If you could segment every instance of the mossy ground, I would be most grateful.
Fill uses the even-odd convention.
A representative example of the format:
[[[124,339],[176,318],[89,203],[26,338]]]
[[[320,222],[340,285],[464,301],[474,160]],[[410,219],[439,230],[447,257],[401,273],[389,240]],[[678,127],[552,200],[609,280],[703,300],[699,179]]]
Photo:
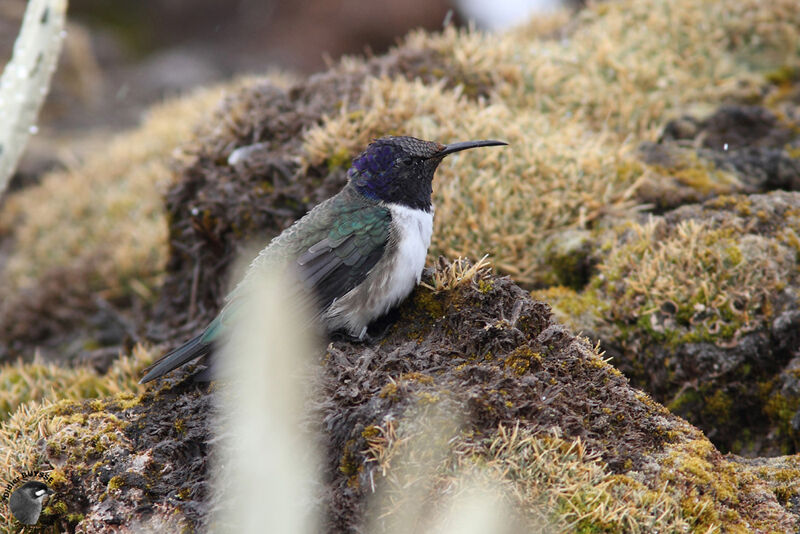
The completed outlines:
[[[789,358],[796,307],[793,277],[780,289],[781,277],[796,271],[800,238],[792,213],[781,213],[791,224],[776,224],[777,209],[795,197],[774,195],[755,208],[748,196],[720,197],[647,225],[637,218],[651,200],[642,187],[654,176],[668,176],[676,193],[660,210],[753,186],[742,177],[764,173],[763,188],[783,187],[785,174],[764,171],[770,164],[795,165],[797,132],[794,102],[800,19],[794,2],[628,1],[595,4],[566,26],[563,12],[499,36],[448,28],[436,36],[415,32],[384,58],[346,59],[327,72],[301,81],[274,76],[237,82],[209,121],[200,118],[214,106],[215,92],[178,102],[73,171],[55,174],[5,200],[0,226],[0,286],[4,291],[0,322],[5,351],[32,358],[34,346],[45,345],[52,357],[83,354],[98,346],[117,348],[149,327],[153,340],[178,342],[217,311],[226,288],[226,273],[236,254],[254,240],[260,245],[342,185],[346,163],[373,137],[399,132],[445,142],[479,137],[509,140],[511,149],[489,153],[464,153],[442,165],[435,184],[437,213],[432,255],[481,257],[490,251],[497,269],[529,287],[539,286],[581,331],[598,333],[617,364],[675,406],[695,406],[683,376],[713,381],[729,372],[760,392],[714,387],[700,397],[699,423],[733,431],[760,419],[776,425],[780,433],[741,449],[773,452],[793,439],[796,380],[780,370]],[[701,529],[787,531],[797,500],[788,459],[761,472],[719,454],[698,431],[628,384],[595,346],[551,322],[544,304],[533,302],[507,280],[472,273],[462,285],[441,272],[419,291],[398,313],[390,339],[370,353],[337,342],[330,349],[359,365],[340,369],[330,357],[329,413],[355,413],[357,425],[337,425],[330,431],[331,525],[354,525],[362,516],[367,474],[375,468],[364,452],[382,424],[375,404],[402,418],[409,407],[453,406],[471,431],[460,444],[494,465],[507,466],[490,449],[504,430],[524,425],[516,454],[534,447],[574,465],[578,484],[549,520],[585,532],[643,530],[658,509],[673,524]],[[102,528],[146,501],[180,517],[190,526],[202,525],[205,499],[205,452],[190,445],[209,430],[197,416],[208,396],[173,382],[144,396],[56,404],[63,413],[54,418],[40,387],[20,387],[8,407],[15,410],[3,424],[6,469],[29,462],[56,462],[57,478],[79,497],[52,503],[53,524]],[[765,145],[759,155],[720,158],[721,147],[687,136],[701,148],[677,152],[686,162],[679,169],[646,161],[637,149],[643,141],[656,142],[666,121],[682,115],[707,116],[723,101],[766,107],[790,146]],[[748,354],[775,356],[741,363],[725,344],[747,340]],[[118,390],[98,384],[72,390],[75,398],[114,394]],[[147,473],[151,465],[175,466],[154,490]],[[361,366],[370,371],[347,392],[335,389]],[[88,320],[99,311],[101,323],[118,322],[118,331],[107,335]],[[92,472],[94,455],[121,463]],[[559,492],[549,474],[540,480],[545,496]],[[619,503],[604,517],[588,503]],[[44,436],[54,442],[50,458],[35,444]],[[146,450],[159,451],[160,459],[140,457],[146,475],[133,459]],[[709,121],[697,122],[697,132],[721,132]],[[118,446],[133,453],[124,461],[112,453]],[[678,346],[703,349],[674,357]],[[160,202],[160,188],[168,189],[165,209]]]
[[[328,531],[352,530],[364,520],[372,483],[391,494],[409,495],[403,472],[394,469],[410,439],[418,436],[444,451],[443,461],[427,474],[437,481],[431,504],[464,483],[466,473],[501,485],[511,505],[520,511],[519,522],[532,528],[543,525],[555,532],[672,532],[690,529],[742,531],[750,524],[777,531],[796,520],[787,505],[800,483],[786,478],[784,467],[760,466],[760,475],[721,456],[699,431],[627,384],[627,379],[597,353],[597,348],[553,321],[547,304],[533,300],[509,279],[491,275],[490,268],[443,262],[386,323],[381,342],[370,346],[342,341],[333,342],[322,359],[323,375],[313,405],[322,423],[327,485],[324,494]],[[46,509],[43,522],[57,529],[77,527],[85,531],[100,531],[118,523],[161,524],[169,520],[190,528],[205,528],[209,506],[206,442],[212,439],[213,394],[192,384],[191,369],[181,369],[157,388],[98,399],[50,402],[25,399],[3,425],[2,448],[13,451],[3,466],[9,478],[21,466],[50,474],[58,493]],[[140,364],[123,367],[117,379],[123,384],[136,378]],[[9,532],[17,527],[6,517]]]
[[[141,346],[137,346],[131,356],[119,357],[106,372],[102,374],[86,366],[68,368],[60,367],[54,364],[30,363],[3,364],[0,368],[0,421],[4,421],[22,405],[31,402],[66,400],[100,399],[119,394],[137,394],[144,391],[144,387],[138,383],[139,375],[144,368],[152,359],[152,355]]]
[[[140,129],[119,136],[111,141],[96,139],[91,142],[95,151],[80,162],[71,162],[67,169],[49,173],[38,184],[3,197],[0,213],[0,291],[5,297],[0,304],[0,358],[7,361],[21,357],[29,361],[35,346],[50,359],[65,360],[108,346],[115,354],[123,345],[129,350],[136,341],[143,340],[143,318],[154,301],[168,256],[167,227],[162,195],[170,179],[170,158],[176,147],[186,139],[223,92],[224,87],[215,87],[156,106],[150,110]]]
[[[209,397],[190,385],[191,381],[162,396],[150,392],[140,394],[122,393],[101,399],[89,400],[32,401],[22,404],[3,425],[0,435],[0,447],[13,453],[2,464],[2,479],[11,480],[19,471],[37,470],[50,477],[50,486],[55,492],[43,510],[39,525],[47,531],[58,532],[70,531],[99,532],[134,520],[143,528],[168,522],[186,528],[199,528],[207,516],[196,512],[199,503],[207,500],[205,433],[210,428],[205,419],[215,411]],[[0,532],[19,532],[20,525],[8,514],[0,517]],[[188,421],[182,430],[175,429],[175,417],[185,417]],[[128,379],[136,379],[142,370],[138,368]]]
[[[563,321],[599,339],[620,368],[640,386],[645,388],[673,410],[703,428],[722,449],[750,454],[795,452],[798,440],[794,419],[799,397],[790,366],[797,338],[800,259],[796,236],[800,234],[800,194],[777,192],[766,195],[720,196],[701,205],[687,206],[648,220],[618,227],[587,286],[578,292],[552,289],[536,293],[550,300]]]
[[[556,531],[610,532],[744,531],[752,524],[779,531],[796,520],[784,514],[775,494],[761,501],[768,491],[764,483],[722,456],[700,432],[627,383],[625,377],[598,354],[597,348],[551,321],[548,307],[529,298],[507,279],[488,276],[487,271],[479,271],[451,289],[438,292],[422,286],[400,308],[380,344],[364,348],[337,341],[330,346],[325,361],[325,385],[320,406],[323,421],[331,426],[326,464],[332,482],[332,530],[350,530],[354,518],[368,512],[364,499],[374,486],[386,494],[387,525],[399,517],[414,488],[436,489],[425,499],[435,511],[442,495],[458,491],[464,471],[476,470],[504,487],[513,509],[522,511],[525,527]],[[438,278],[460,270],[440,265]],[[408,463],[404,451],[411,451],[411,468],[400,467]],[[420,517],[418,527],[430,518]]]
[[[127,441],[122,437],[129,420],[120,417],[120,412],[136,406],[142,401],[144,388],[136,383],[143,368],[153,357],[143,349],[138,347],[133,356],[119,359],[105,375],[83,368],[65,369],[43,364],[5,364],[0,372],[5,385],[0,440],[0,449],[6,455],[0,467],[0,480],[11,481],[21,472],[40,471],[50,478],[50,487],[57,492],[47,503],[39,523],[46,531],[57,532],[72,528],[84,518],[92,499],[87,498],[88,486],[81,492],[75,490],[74,485],[79,478],[95,476],[103,464],[102,460]],[[21,526],[8,514],[0,514],[0,532],[18,532]]]

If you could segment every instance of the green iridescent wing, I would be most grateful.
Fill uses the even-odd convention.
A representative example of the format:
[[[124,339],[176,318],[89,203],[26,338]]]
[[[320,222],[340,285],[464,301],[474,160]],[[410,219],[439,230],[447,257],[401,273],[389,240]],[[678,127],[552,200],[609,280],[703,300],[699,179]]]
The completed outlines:
[[[391,214],[387,208],[359,194],[348,186],[335,196],[320,204],[271,242],[254,262],[244,280],[228,297],[226,306],[201,334],[166,355],[150,367],[142,382],[154,379],[197,357],[208,354],[222,333],[228,330],[240,307],[240,298],[247,290],[247,279],[259,275],[269,269],[288,265],[315,298],[319,310],[325,310],[336,299],[344,295],[363,281],[382,256],[389,241]]]
[[[336,299],[344,295],[363,281],[382,256],[387,245],[391,218],[389,210],[379,205],[371,205],[338,216],[326,236],[308,248],[296,260],[295,267],[300,279],[315,296],[320,309],[326,309]]]

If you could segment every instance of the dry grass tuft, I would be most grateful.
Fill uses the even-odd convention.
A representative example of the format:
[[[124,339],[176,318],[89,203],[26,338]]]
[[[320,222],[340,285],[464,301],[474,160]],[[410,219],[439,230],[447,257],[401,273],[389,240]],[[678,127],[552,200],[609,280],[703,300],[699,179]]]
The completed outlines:
[[[0,421],[5,421],[12,417],[16,410],[27,403],[46,401],[67,400],[78,400],[102,398],[124,393],[137,394],[144,392],[145,387],[137,383],[142,371],[154,356],[141,346],[137,345],[130,356],[121,357],[116,359],[106,374],[101,375],[89,367],[64,368],[53,364],[33,363],[25,364],[21,363],[7,364],[0,367]]]
[[[488,259],[488,255],[485,255],[474,263],[464,258],[458,258],[451,262],[440,256],[439,262],[440,268],[434,270],[432,277],[432,284],[422,282],[421,285],[437,293],[452,290],[463,284],[469,283],[480,274],[487,274],[491,272],[491,263]]]
[[[390,420],[370,441],[369,453],[380,466],[385,479],[376,482],[383,500],[377,511],[380,517],[396,517],[399,521],[410,520],[404,513],[415,499],[425,503],[425,513],[440,513],[447,500],[459,495],[478,481],[484,481],[481,485],[498,488],[508,509],[519,512],[517,528],[540,532],[688,532],[690,527],[672,490],[666,485],[654,490],[628,476],[612,474],[597,454],[589,451],[580,439],[571,441],[560,438],[556,433],[534,435],[517,427],[512,429],[500,426],[494,436],[477,442],[461,436],[448,440],[441,436],[441,429],[415,423],[413,435],[397,430]],[[430,440],[444,444],[445,450],[431,449]],[[425,442],[425,447],[416,446],[418,441]],[[715,532],[713,528],[702,532]]]
[[[432,255],[478,257],[491,249],[497,267],[525,283],[545,285],[551,282],[541,244],[567,230],[594,228],[637,211],[634,195],[646,169],[635,161],[634,150],[642,140],[656,140],[658,130],[667,119],[692,109],[709,109],[724,100],[752,98],[769,70],[796,61],[796,43],[800,41],[800,14],[792,0],[779,0],[767,6],[755,0],[736,3],[655,0],[651,2],[628,1],[599,4],[582,13],[572,33],[563,40],[542,39],[538,22],[501,36],[449,29],[438,35],[414,33],[407,38],[406,47],[432,49],[446,58],[455,71],[471,75],[452,90],[446,88],[446,79],[434,86],[401,79],[368,79],[358,102],[342,102],[341,111],[305,135],[305,165],[345,161],[376,136],[400,133],[446,142],[464,139],[499,138],[511,144],[506,149],[474,151],[444,162],[435,185],[437,216]],[[491,87],[488,98],[467,99],[478,85]],[[741,38],[741,25],[746,19],[759,21]],[[711,191],[727,186],[706,181],[696,186]]]
[[[167,102],[151,109],[141,128],[117,137],[106,144],[98,143],[98,151],[80,165],[45,175],[41,184],[8,196],[0,213],[0,235],[12,236],[13,243],[11,253],[0,271],[0,290],[8,293],[35,286],[38,280],[56,267],[91,267],[95,289],[111,296],[130,291],[147,295],[156,285],[167,258],[167,228],[161,195],[170,181],[169,158],[174,149],[191,136],[193,130],[222,95],[223,88],[217,87],[198,91],[192,96]]]

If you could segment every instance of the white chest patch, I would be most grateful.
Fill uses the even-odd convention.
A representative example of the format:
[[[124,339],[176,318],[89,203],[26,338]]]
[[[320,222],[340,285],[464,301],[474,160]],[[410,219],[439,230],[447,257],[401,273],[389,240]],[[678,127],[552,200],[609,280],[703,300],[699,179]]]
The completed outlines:
[[[363,337],[369,323],[381,316],[408,296],[420,280],[424,266],[433,231],[433,208],[430,213],[394,204],[386,204],[391,213],[390,243],[386,246],[393,248],[393,253],[382,258],[371,271],[364,282],[333,303],[325,314],[327,323],[331,329],[346,328],[352,336]]]
[[[391,275],[396,292],[401,294],[394,303],[405,297],[420,280],[432,235],[433,227],[433,208],[430,213],[398,205],[393,204],[389,206],[392,216],[392,225],[397,233],[396,242],[396,260]]]

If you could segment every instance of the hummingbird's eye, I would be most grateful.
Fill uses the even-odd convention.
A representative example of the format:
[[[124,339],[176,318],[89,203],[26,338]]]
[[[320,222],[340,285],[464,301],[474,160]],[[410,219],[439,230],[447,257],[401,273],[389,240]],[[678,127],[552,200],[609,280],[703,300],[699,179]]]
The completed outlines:
[[[414,160],[413,159],[412,157],[408,156],[409,157],[405,157],[402,161],[405,166],[410,166],[412,165]]]

